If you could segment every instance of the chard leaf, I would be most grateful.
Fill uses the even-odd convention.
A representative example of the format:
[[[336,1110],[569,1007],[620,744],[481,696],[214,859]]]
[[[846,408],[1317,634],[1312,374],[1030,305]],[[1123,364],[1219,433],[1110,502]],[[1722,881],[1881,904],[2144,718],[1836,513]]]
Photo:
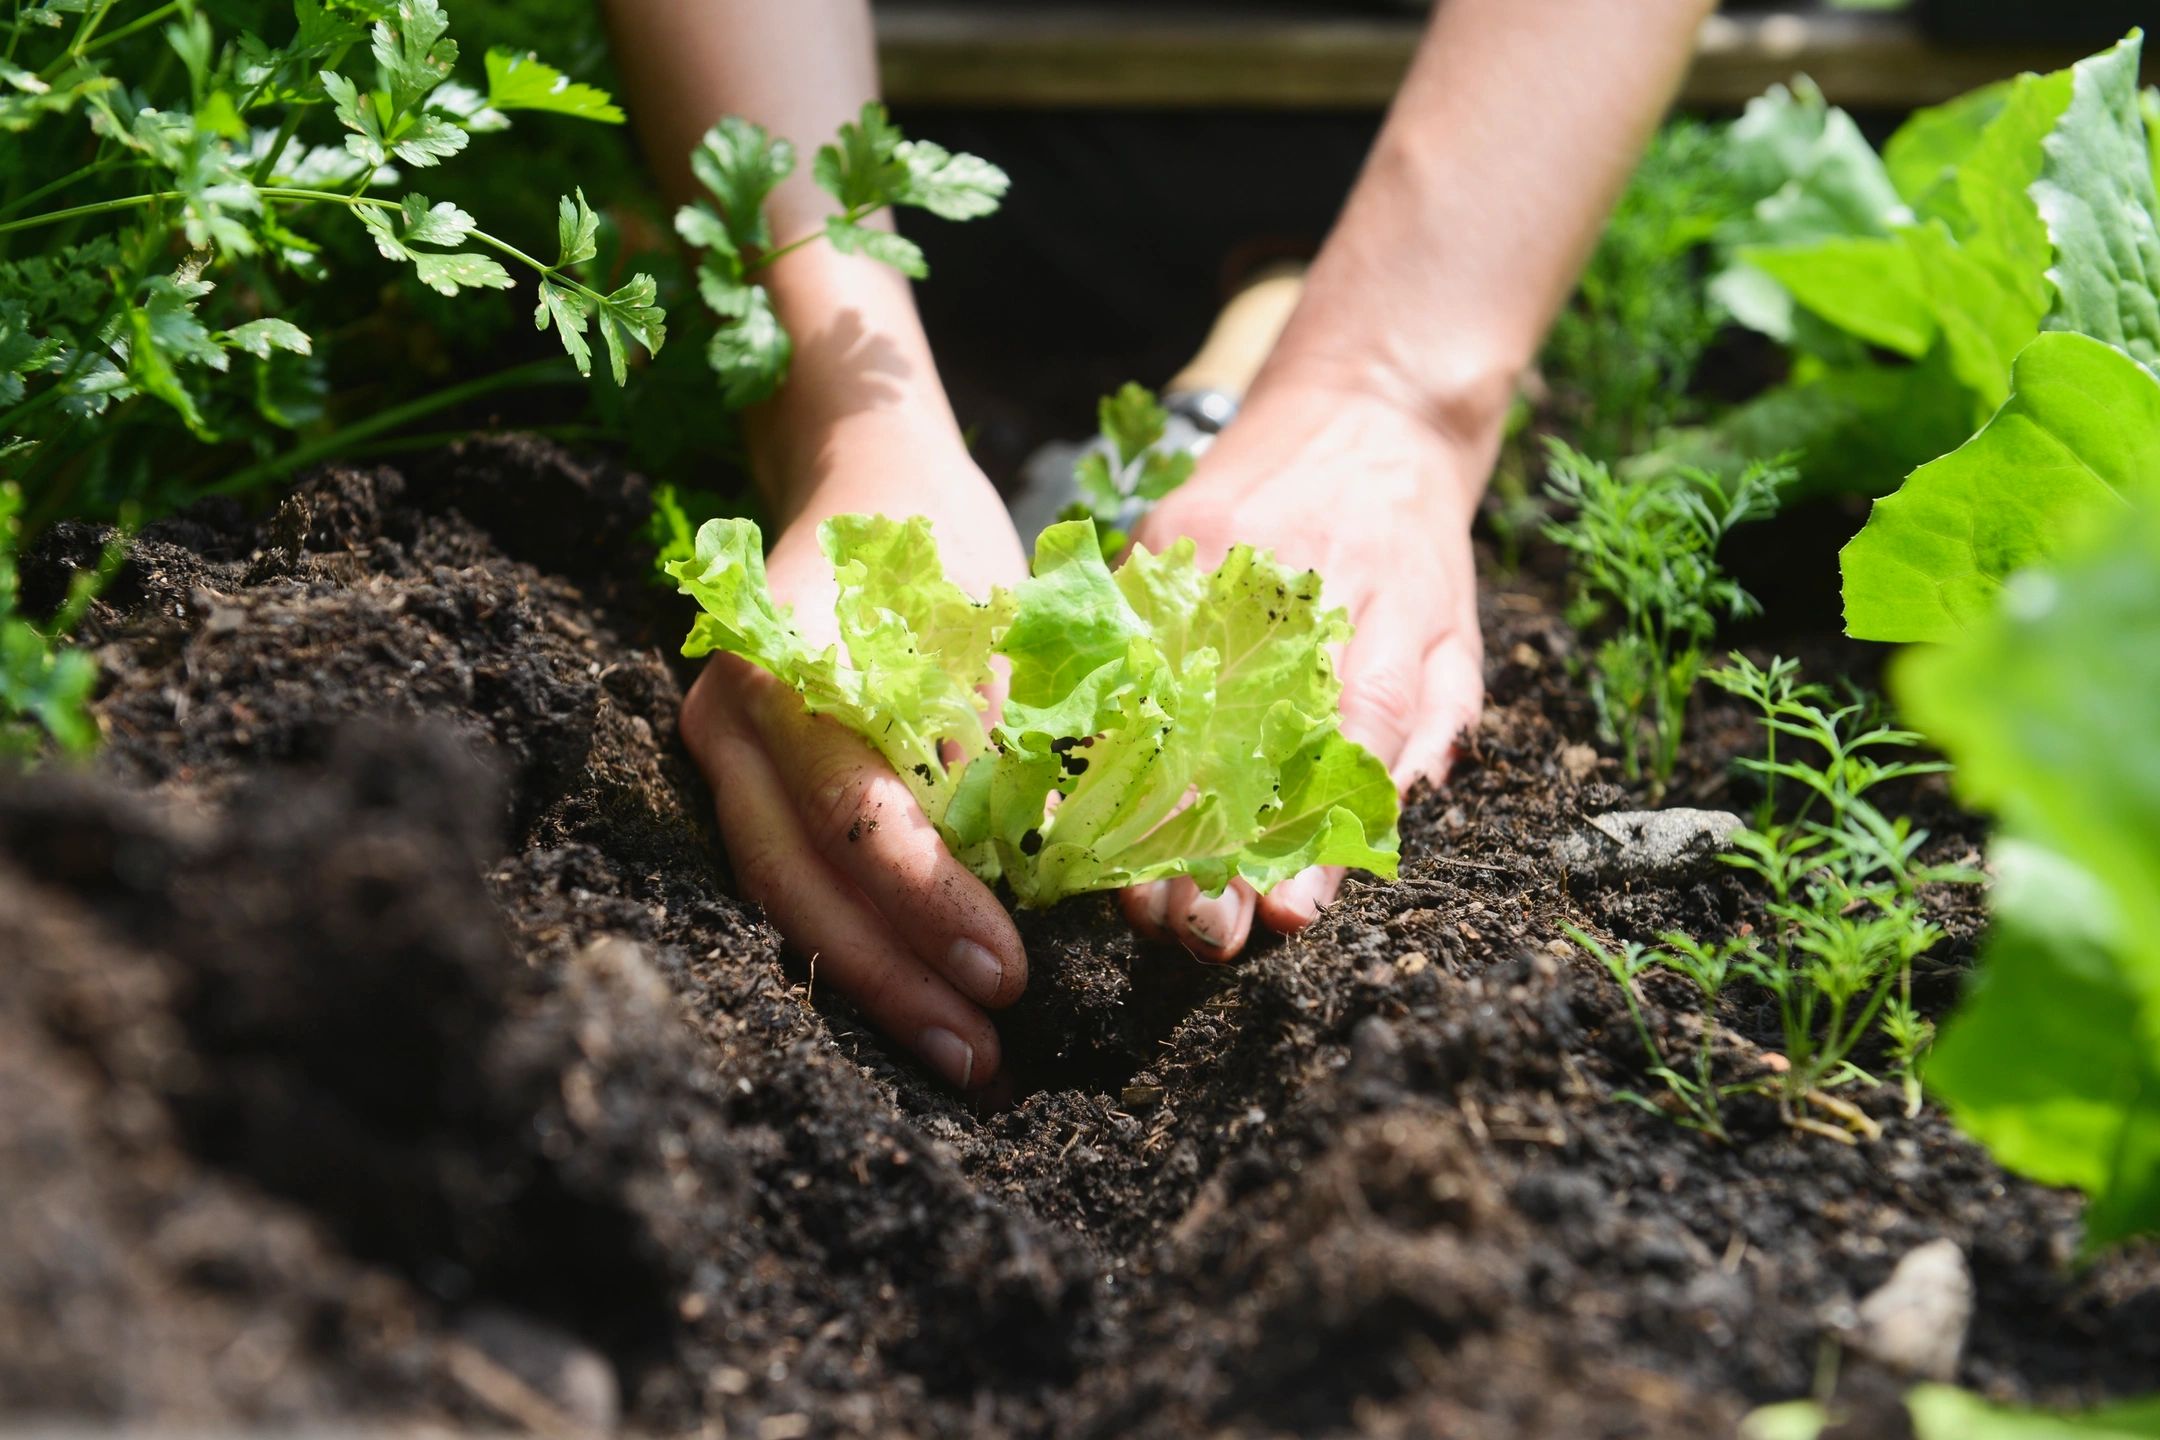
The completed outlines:
[[[1841,554],[1847,631],[1859,639],[1938,642],[1952,638],[1987,617],[2005,580],[2015,571],[2056,557],[2084,528],[2122,514],[2129,500],[2160,488],[2160,382],[2112,346],[2080,335],[2050,334],[2037,337],[2015,361],[2011,398],[1977,435],[1957,450],[1914,471],[1897,493],[1876,502],[1866,526]]]
[[[488,85],[487,103],[496,110],[529,110],[559,113],[607,124],[621,124],[626,117],[607,92],[589,84],[571,81],[563,72],[539,60],[536,55],[498,47],[489,49],[484,59]]]
[[[2001,114],[2014,83],[2006,81],[1976,89],[1945,103],[1915,111],[1886,142],[1881,153],[1885,169],[1896,192],[1922,218],[1940,218],[1945,194],[1954,192],[1957,179],[1989,125]]]
[[[2147,504],[2094,547],[2068,554],[2058,572],[2027,572],[2004,593],[2002,606],[1955,644],[1906,652],[1891,676],[1902,710],[1954,759],[1960,798],[1999,815],[2003,829],[1996,929],[1966,1005],[1947,1024],[1928,1073],[1964,1125],[2014,1167],[2050,1182],[2078,1184],[2092,1195],[2087,1237],[2094,1245],[2160,1227],[2160,887],[2160,750],[2150,723],[2160,700],[2160,510]]]
[[[2117,345],[2149,369],[2160,370],[2160,200],[2156,195],[2152,156],[2139,103],[2138,80],[2141,37],[2135,32],[2117,46],[2074,66],[2075,90],[2059,125],[2044,143],[2046,162],[2032,192],[2055,250],[2055,264],[2046,274],[2058,293],[2046,327],[2090,335]]]
[[[1806,246],[1750,247],[1738,251],[1739,260],[1775,280],[1797,303],[1872,344],[1915,358],[1927,353],[1939,330],[1925,280],[1912,246],[1898,237],[1831,237]]]
[[[1052,525],[1039,540],[1032,579],[977,604],[943,578],[926,522],[840,516],[820,529],[841,586],[837,612],[844,646],[813,653],[766,591],[758,533],[747,521],[712,521],[699,531],[697,558],[667,568],[704,609],[684,653],[722,650],[753,661],[796,688],[813,712],[830,715],[863,736],[910,786],[955,855],[986,879],[1006,878],[1023,905],[1046,905],[1067,895],[1185,873],[1212,891],[1241,876],[1264,888],[1313,864],[1355,865],[1392,876],[1397,865],[1396,790],[1378,760],[1339,734],[1338,683],[1326,650],[1349,635],[1343,612],[1319,607],[1319,580],[1239,546],[1215,572],[1202,571],[1188,541],[1157,557],[1140,550],[1113,575],[1090,521]],[[980,697],[994,652],[1011,660],[1010,691],[1001,723],[985,734]],[[958,747],[949,768],[939,746]]]

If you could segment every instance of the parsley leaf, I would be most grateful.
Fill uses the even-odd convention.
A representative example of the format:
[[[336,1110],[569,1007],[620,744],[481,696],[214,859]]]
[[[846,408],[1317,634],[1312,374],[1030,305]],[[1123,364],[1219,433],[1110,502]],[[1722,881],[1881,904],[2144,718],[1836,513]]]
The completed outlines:
[[[836,142],[821,146],[813,161],[813,175],[817,183],[851,211],[865,211],[900,201],[911,181],[910,167],[897,156],[903,137],[880,102],[870,101],[864,103],[857,121],[841,125]]]
[[[488,82],[487,103],[498,111],[529,110],[559,113],[607,124],[621,124],[626,117],[607,92],[591,85],[572,81],[563,73],[534,56],[496,47],[486,52],[485,65]]]
[[[860,253],[886,264],[912,278],[925,278],[928,273],[927,263],[919,246],[895,231],[853,223],[838,215],[827,218],[825,229],[826,236],[838,251],[850,254]]]
[[[762,127],[731,115],[710,128],[691,155],[691,165],[697,180],[718,200],[723,229],[736,251],[760,250],[773,242],[763,207],[769,193],[795,169],[796,157],[791,142],[770,136]]]
[[[928,140],[905,140],[893,152],[907,174],[906,184],[894,203],[916,206],[947,220],[964,221],[994,213],[1010,185],[1009,178],[999,167],[975,155],[953,153]]]
[[[425,196],[410,194],[402,198],[396,211],[374,206],[361,206],[357,212],[385,258],[412,262],[419,280],[449,297],[466,288],[511,289],[513,281],[502,265],[490,257],[471,252],[446,254],[412,249],[413,245],[454,245],[464,240],[475,229],[471,215],[447,201],[431,205]]]

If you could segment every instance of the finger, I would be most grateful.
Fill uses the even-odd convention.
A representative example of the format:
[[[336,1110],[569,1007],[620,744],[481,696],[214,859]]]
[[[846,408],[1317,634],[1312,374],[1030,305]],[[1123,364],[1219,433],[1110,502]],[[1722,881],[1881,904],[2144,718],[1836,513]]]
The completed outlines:
[[[976,1003],[995,1008],[1010,1004],[1024,990],[1027,970],[1023,944],[1013,920],[991,891],[953,857],[905,784],[858,738],[830,720],[808,715],[793,692],[776,687],[755,709],[754,721],[765,752],[787,793],[811,848],[868,899],[904,945]]]
[[[1345,872],[1341,867],[1312,867],[1282,882],[1257,900],[1256,917],[1270,929],[1282,934],[1294,934],[1313,923],[1338,894]]]
[[[1368,607],[1342,661],[1343,691],[1340,704],[1343,734],[1375,754],[1386,765],[1393,767],[1412,729],[1420,694],[1426,644],[1424,629],[1395,607]]]
[[[985,1013],[895,939],[887,922],[856,889],[814,851],[795,816],[789,794],[763,749],[746,729],[720,729],[704,735],[698,751],[712,778],[717,815],[739,885],[797,950],[810,956],[814,983],[829,983],[854,1002],[880,1028],[963,1091],[982,1086],[996,1074],[1002,1059],[996,1032]]]
[[[1167,909],[1171,887],[1170,881],[1154,881],[1128,887],[1119,893],[1119,903],[1124,916],[1137,932],[1149,939],[1160,940],[1169,938]]]
[[[1171,935],[1198,958],[1213,963],[1224,963],[1239,954],[1248,938],[1255,910],[1255,893],[1244,881],[1233,881],[1219,896],[1205,896],[1191,879],[1182,876],[1170,881],[1166,907]]]
[[[1450,636],[1427,657],[1416,724],[1390,771],[1400,789],[1407,792],[1419,778],[1437,785],[1445,781],[1458,752],[1462,734],[1478,725],[1483,703],[1482,661],[1478,646],[1458,636]]]

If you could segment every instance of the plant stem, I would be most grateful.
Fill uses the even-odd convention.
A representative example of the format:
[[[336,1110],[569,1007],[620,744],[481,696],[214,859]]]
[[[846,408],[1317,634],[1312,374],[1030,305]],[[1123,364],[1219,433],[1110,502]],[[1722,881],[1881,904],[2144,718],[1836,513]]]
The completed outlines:
[[[820,228],[775,249],[765,252],[744,267],[745,276],[753,274],[782,258],[826,236],[827,230]],[[885,207],[880,204],[860,207],[850,207],[839,218],[842,224],[856,224]]]
[[[106,200],[0,223],[0,234],[185,198],[186,191],[164,190]],[[507,242],[477,229],[468,232],[468,237],[513,258],[556,283],[574,289],[595,302],[605,301],[605,296],[555,266],[548,265]],[[400,204],[391,200],[294,187],[258,187],[257,194],[266,199],[336,203],[352,209],[363,208],[401,212]]]
[[[293,470],[334,457],[367,440],[421,418],[494,392],[534,383],[570,383],[572,377],[563,373],[564,357],[557,356],[483,376],[385,410],[281,454],[238,471],[205,488],[200,494],[217,495],[243,492]]]
[[[168,2],[127,24],[107,33],[93,42],[80,44],[75,53],[87,53],[113,44],[154,24],[168,16],[186,8],[183,0],[168,0]]]
[[[111,160],[96,160],[69,174],[52,181],[0,206],[0,217],[12,213],[80,181],[116,167]]]

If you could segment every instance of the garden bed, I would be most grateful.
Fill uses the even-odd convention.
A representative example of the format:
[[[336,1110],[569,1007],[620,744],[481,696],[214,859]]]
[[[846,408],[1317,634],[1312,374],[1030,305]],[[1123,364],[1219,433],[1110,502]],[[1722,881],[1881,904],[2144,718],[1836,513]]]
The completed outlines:
[[[728,890],[705,791],[674,737],[683,602],[643,583],[644,482],[533,441],[481,440],[392,469],[321,472],[260,521],[213,506],[150,527],[90,622],[106,745],[89,775],[51,769],[0,790],[0,1411],[212,1425],[332,1418],[794,1438],[813,1434],[1686,1436],[1727,1434],[1748,1407],[1816,1389],[1842,1315],[1916,1245],[1948,1237],[1969,1257],[1979,1300],[1959,1379],[1995,1397],[2072,1405],[2148,1388],[2160,1367],[2160,1250],[2132,1245],[2078,1270],[2079,1201],[2004,1174],[1931,1107],[1909,1121],[1893,1089],[1844,1091],[1885,1124],[1884,1139],[1850,1148],[1784,1130],[1768,1103],[1734,1102],[1726,1148],[1612,1098],[1644,1083],[1642,1053],[1615,984],[1562,936],[1564,922],[1622,939],[1729,923],[1746,908],[1741,878],[1714,867],[1650,883],[1571,884],[1552,852],[1587,816],[1642,804],[1598,755],[1551,587],[1532,575],[1484,593],[1490,705],[1449,786],[1407,807],[1401,884],[1359,884],[1309,932],[1221,970],[1133,940],[1100,897],[1022,919],[1035,979],[1002,1028],[1022,1091],[1007,1108],[975,1111],[884,1047]],[[1673,801],[1738,808],[1725,763],[1751,736],[1737,703],[1706,695]],[[1979,934],[1977,897],[1947,889],[1929,897],[1947,937],[1921,964],[1923,1008],[1946,1009]],[[1973,856],[1982,833],[1927,779],[1903,796],[1941,861]],[[62,524],[25,567],[33,600],[97,554],[99,533]],[[1760,1068],[1772,1018],[1728,1005],[1727,1063]],[[1683,1037],[1693,1001],[1672,979],[1644,985],[1653,1019]],[[1849,1395],[1897,1393],[1850,1352],[1834,1368]],[[1779,637],[1784,648],[1844,668],[1855,654],[1824,635]]]

